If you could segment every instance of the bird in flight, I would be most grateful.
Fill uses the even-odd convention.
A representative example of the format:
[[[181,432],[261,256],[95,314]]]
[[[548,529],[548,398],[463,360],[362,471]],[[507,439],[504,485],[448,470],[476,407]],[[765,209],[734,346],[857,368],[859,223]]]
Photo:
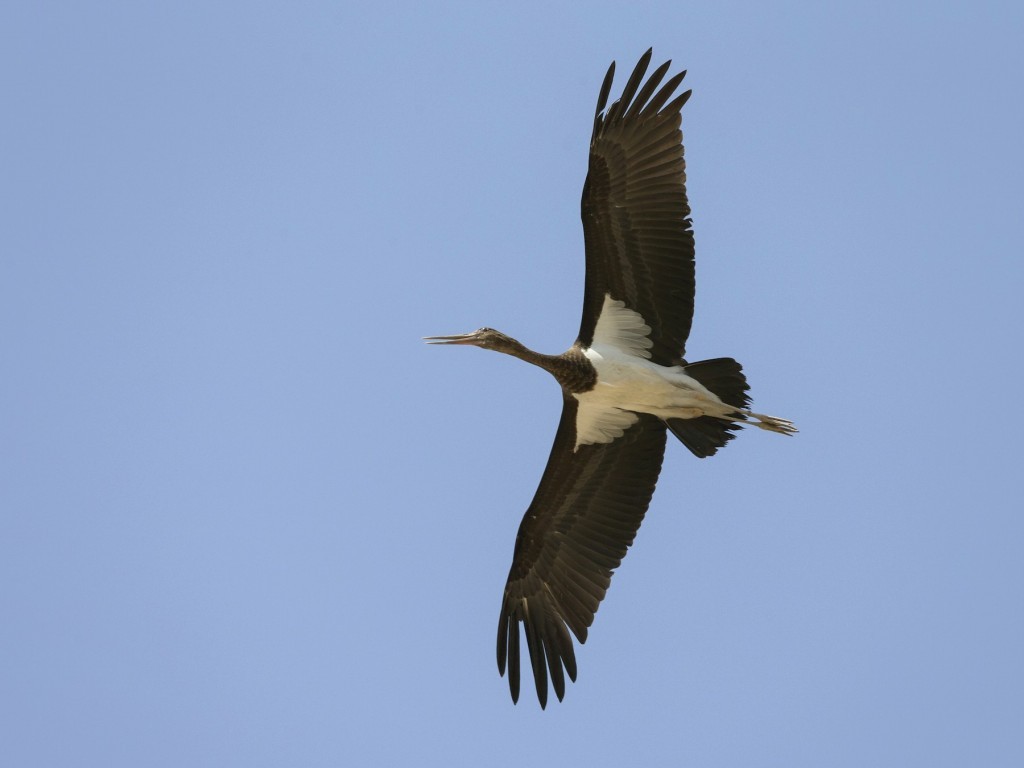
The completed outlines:
[[[786,435],[797,432],[791,421],[749,411],[748,385],[739,363],[729,357],[690,363],[684,359],[694,306],[694,244],[686,189],[680,113],[692,91],[674,95],[686,71],[664,80],[672,62],[663,63],[644,81],[653,51],[648,50],[637,63],[618,100],[607,106],[615,69],[614,61],[604,79],[597,102],[581,208],[586,254],[586,269],[582,319],[577,341],[559,356],[536,353],[505,334],[487,327],[464,335],[425,337],[431,344],[472,345],[511,355],[551,372],[561,386],[564,405],[547,466],[519,529],[500,611],[496,658],[501,675],[507,672],[512,700],[517,703],[520,690],[520,628],[522,624],[540,706],[546,707],[549,680],[559,700],[564,697],[566,675],[575,682],[577,669],[571,633],[584,644],[597,610],[646,513],[660,471],[669,431],[699,458],[712,456],[745,424]]]

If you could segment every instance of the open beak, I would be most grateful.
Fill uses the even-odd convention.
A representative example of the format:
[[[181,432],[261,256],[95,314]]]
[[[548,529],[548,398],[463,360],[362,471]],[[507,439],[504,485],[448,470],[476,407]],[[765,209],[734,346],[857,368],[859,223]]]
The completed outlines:
[[[474,345],[479,332],[474,332],[466,334],[443,336],[438,336],[422,337],[429,344],[467,345]]]

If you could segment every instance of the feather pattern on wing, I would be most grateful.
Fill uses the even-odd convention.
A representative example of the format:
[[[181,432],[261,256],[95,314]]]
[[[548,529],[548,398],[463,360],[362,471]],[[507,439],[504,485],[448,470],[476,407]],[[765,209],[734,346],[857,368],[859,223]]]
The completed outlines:
[[[637,420],[620,438],[608,443],[581,446],[575,451],[575,427],[578,404],[573,396],[565,394],[562,415],[545,472],[533,500],[520,525],[499,619],[497,654],[499,672],[508,675],[513,700],[518,700],[520,681],[520,623],[524,628],[536,689],[542,707],[546,705],[549,678],[559,701],[565,692],[565,675],[575,681],[576,663],[570,631],[582,643],[609,586],[611,577],[636,535],[648,507],[659,474],[666,441],[665,425],[658,418],[637,413]]]
[[[606,108],[614,71],[612,64],[602,85],[595,115],[588,170],[581,203],[586,250],[586,282],[579,344],[590,347],[595,325],[606,295],[639,313],[652,328],[651,360],[662,365],[674,365],[683,358],[692,320],[694,293],[694,244],[686,193],[680,110],[691,94],[689,90],[669,101],[685,75],[685,70],[662,83],[671,62],[659,66],[641,87],[652,54],[649,49],[637,64],[619,99]]]

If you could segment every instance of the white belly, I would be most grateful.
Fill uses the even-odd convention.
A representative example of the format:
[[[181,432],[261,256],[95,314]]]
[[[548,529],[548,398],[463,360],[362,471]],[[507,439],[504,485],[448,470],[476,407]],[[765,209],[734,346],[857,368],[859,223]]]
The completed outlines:
[[[704,415],[723,416],[735,411],[678,366],[667,367],[656,364],[647,359],[624,353],[615,347],[596,344],[583,352],[594,366],[597,373],[597,384],[591,391],[574,395],[579,402],[576,446],[594,443],[608,443],[620,436],[636,421],[638,413],[647,413],[663,419],[678,418],[694,418]]]

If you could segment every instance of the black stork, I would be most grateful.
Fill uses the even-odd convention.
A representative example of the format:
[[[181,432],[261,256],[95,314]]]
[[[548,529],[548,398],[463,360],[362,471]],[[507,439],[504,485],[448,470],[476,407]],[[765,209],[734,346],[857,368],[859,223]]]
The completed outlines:
[[[672,62],[661,64],[641,86],[653,53],[650,49],[640,58],[619,99],[606,109],[615,69],[614,61],[606,74],[597,102],[581,208],[586,252],[586,273],[581,327],[576,342],[560,356],[537,353],[496,330],[485,328],[464,335],[427,337],[428,343],[473,345],[515,356],[549,371],[561,385],[564,406],[551,453],[537,492],[520,525],[500,613],[496,658],[501,675],[507,670],[512,700],[518,701],[520,682],[520,623],[524,630],[540,707],[546,706],[549,678],[559,701],[565,694],[565,674],[575,682],[577,669],[570,631],[582,645],[614,572],[632,543],[648,507],[662,464],[668,430],[699,458],[711,456],[745,423],[786,435],[797,431],[790,421],[749,411],[748,386],[739,363],[727,357],[688,364],[684,356],[694,305],[694,244],[686,189],[680,113],[692,91],[672,98],[686,71],[662,82]]]

